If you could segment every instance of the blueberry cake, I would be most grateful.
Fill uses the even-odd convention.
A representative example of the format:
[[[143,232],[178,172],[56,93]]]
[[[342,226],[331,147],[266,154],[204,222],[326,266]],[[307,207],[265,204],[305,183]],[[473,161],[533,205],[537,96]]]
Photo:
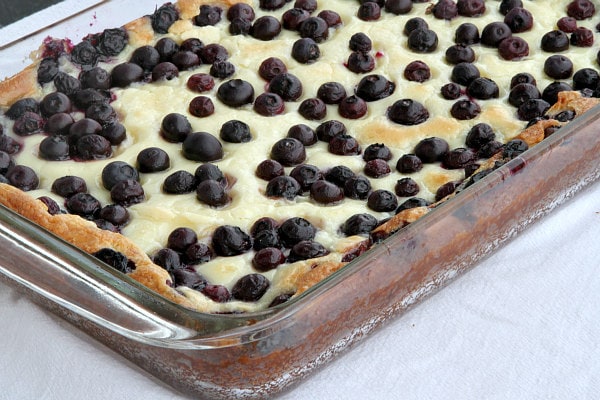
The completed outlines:
[[[469,0],[410,1],[287,0],[182,0],[165,4],[125,26],[90,34],[79,43],[48,37],[30,67],[0,83],[0,202],[171,300],[199,311],[219,313],[250,312],[286,303],[406,225],[412,223],[510,159],[516,157],[598,103],[598,18],[593,1]]]

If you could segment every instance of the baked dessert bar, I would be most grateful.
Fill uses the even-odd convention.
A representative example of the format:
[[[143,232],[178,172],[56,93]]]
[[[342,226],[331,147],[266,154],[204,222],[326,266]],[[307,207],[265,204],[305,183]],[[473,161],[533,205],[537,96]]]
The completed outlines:
[[[77,44],[61,39],[47,39],[31,67],[0,84],[2,173],[1,203],[118,269],[171,300],[197,310],[211,312],[249,312],[276,305],[297,296],[402,227],[433,211],[435,207],[596,105],[598,77],[593,2],[565,0],[551,10],[540,2],[439,1],[434,3],[403,1],[372,2],[316,1],[209,2],[196,0],[168,3],[128,25],[94,34]]]

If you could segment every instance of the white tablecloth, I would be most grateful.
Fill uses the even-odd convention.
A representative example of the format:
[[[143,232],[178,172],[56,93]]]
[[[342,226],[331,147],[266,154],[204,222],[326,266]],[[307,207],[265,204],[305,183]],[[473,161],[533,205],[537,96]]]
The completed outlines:
[[[391,323],[284,395],[282,399],[525,399],[594,399],[600,392],[600,273],[600,184],[596,183],[531,227],[510,243],[453,283]],[[60,319],[49,314],[9,287],[0,285],[0,400],[31,399],[63,400],[72,399],[178,399],[178,394],[128,361],[99,344]],[[94,23],[107,17],[92,14],[83,16]],[[120,2],[124,13],[131,12],[127,4],[136,4],[133,0]],[[0,70],[10,67],[5,59],[0,62]]]

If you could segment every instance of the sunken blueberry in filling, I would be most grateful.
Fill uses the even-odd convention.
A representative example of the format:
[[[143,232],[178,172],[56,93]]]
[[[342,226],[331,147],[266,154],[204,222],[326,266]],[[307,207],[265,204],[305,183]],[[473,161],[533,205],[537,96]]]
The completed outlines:
[[[563,106],[564,94],[594,105],[600,93],[595,7],[590,1],[560,0],[551,10],[540,2],[438,0],[433,2],[336,0],[217,2],[196,1],[161,5],[136,23],[91,34],[75,45],[66,40],[48,39],[41,51],[28,95],[13,96],[9,90],[0,91],[0,184],[13,186],[42,201],[44,211],[58,218],[68,213],[111,234],[131,240],[158,270],[166,289],[184,304],[202,311],[225,313],[255,311],[290,301],[298,289],[298,280],[325,265],[339,269],[362,252],[475,182],[582,114],[580,110]],[[137,258],[107,245],[90,253],[120,272],[134,276],[145,267]],[[541,138],[535,140],[521,132],[539,127]]]

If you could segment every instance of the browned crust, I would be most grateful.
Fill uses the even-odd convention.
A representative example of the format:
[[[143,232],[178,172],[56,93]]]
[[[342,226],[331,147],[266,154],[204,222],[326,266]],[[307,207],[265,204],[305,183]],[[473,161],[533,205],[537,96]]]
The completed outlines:
[[[377,238],[386,237],[407,225],[417,220],[429,212],[431,208],[423,206],[424,207],[417,207],[403,210],[373,230],[371,235]]]
[[[36,82],[37,70],[37,64],[26,67],[24,70],[17,74],[0,82],[0,106],[7,107],[19,99],[32,96],[39,90]]]
[[[306,272],[298,276],[296,283],[297,290],[296,295],[298,295],[304,292],[310,288],[346,265],[347,263],[327,261],[328,262],[317,263],[311,266],[311,268]]]

